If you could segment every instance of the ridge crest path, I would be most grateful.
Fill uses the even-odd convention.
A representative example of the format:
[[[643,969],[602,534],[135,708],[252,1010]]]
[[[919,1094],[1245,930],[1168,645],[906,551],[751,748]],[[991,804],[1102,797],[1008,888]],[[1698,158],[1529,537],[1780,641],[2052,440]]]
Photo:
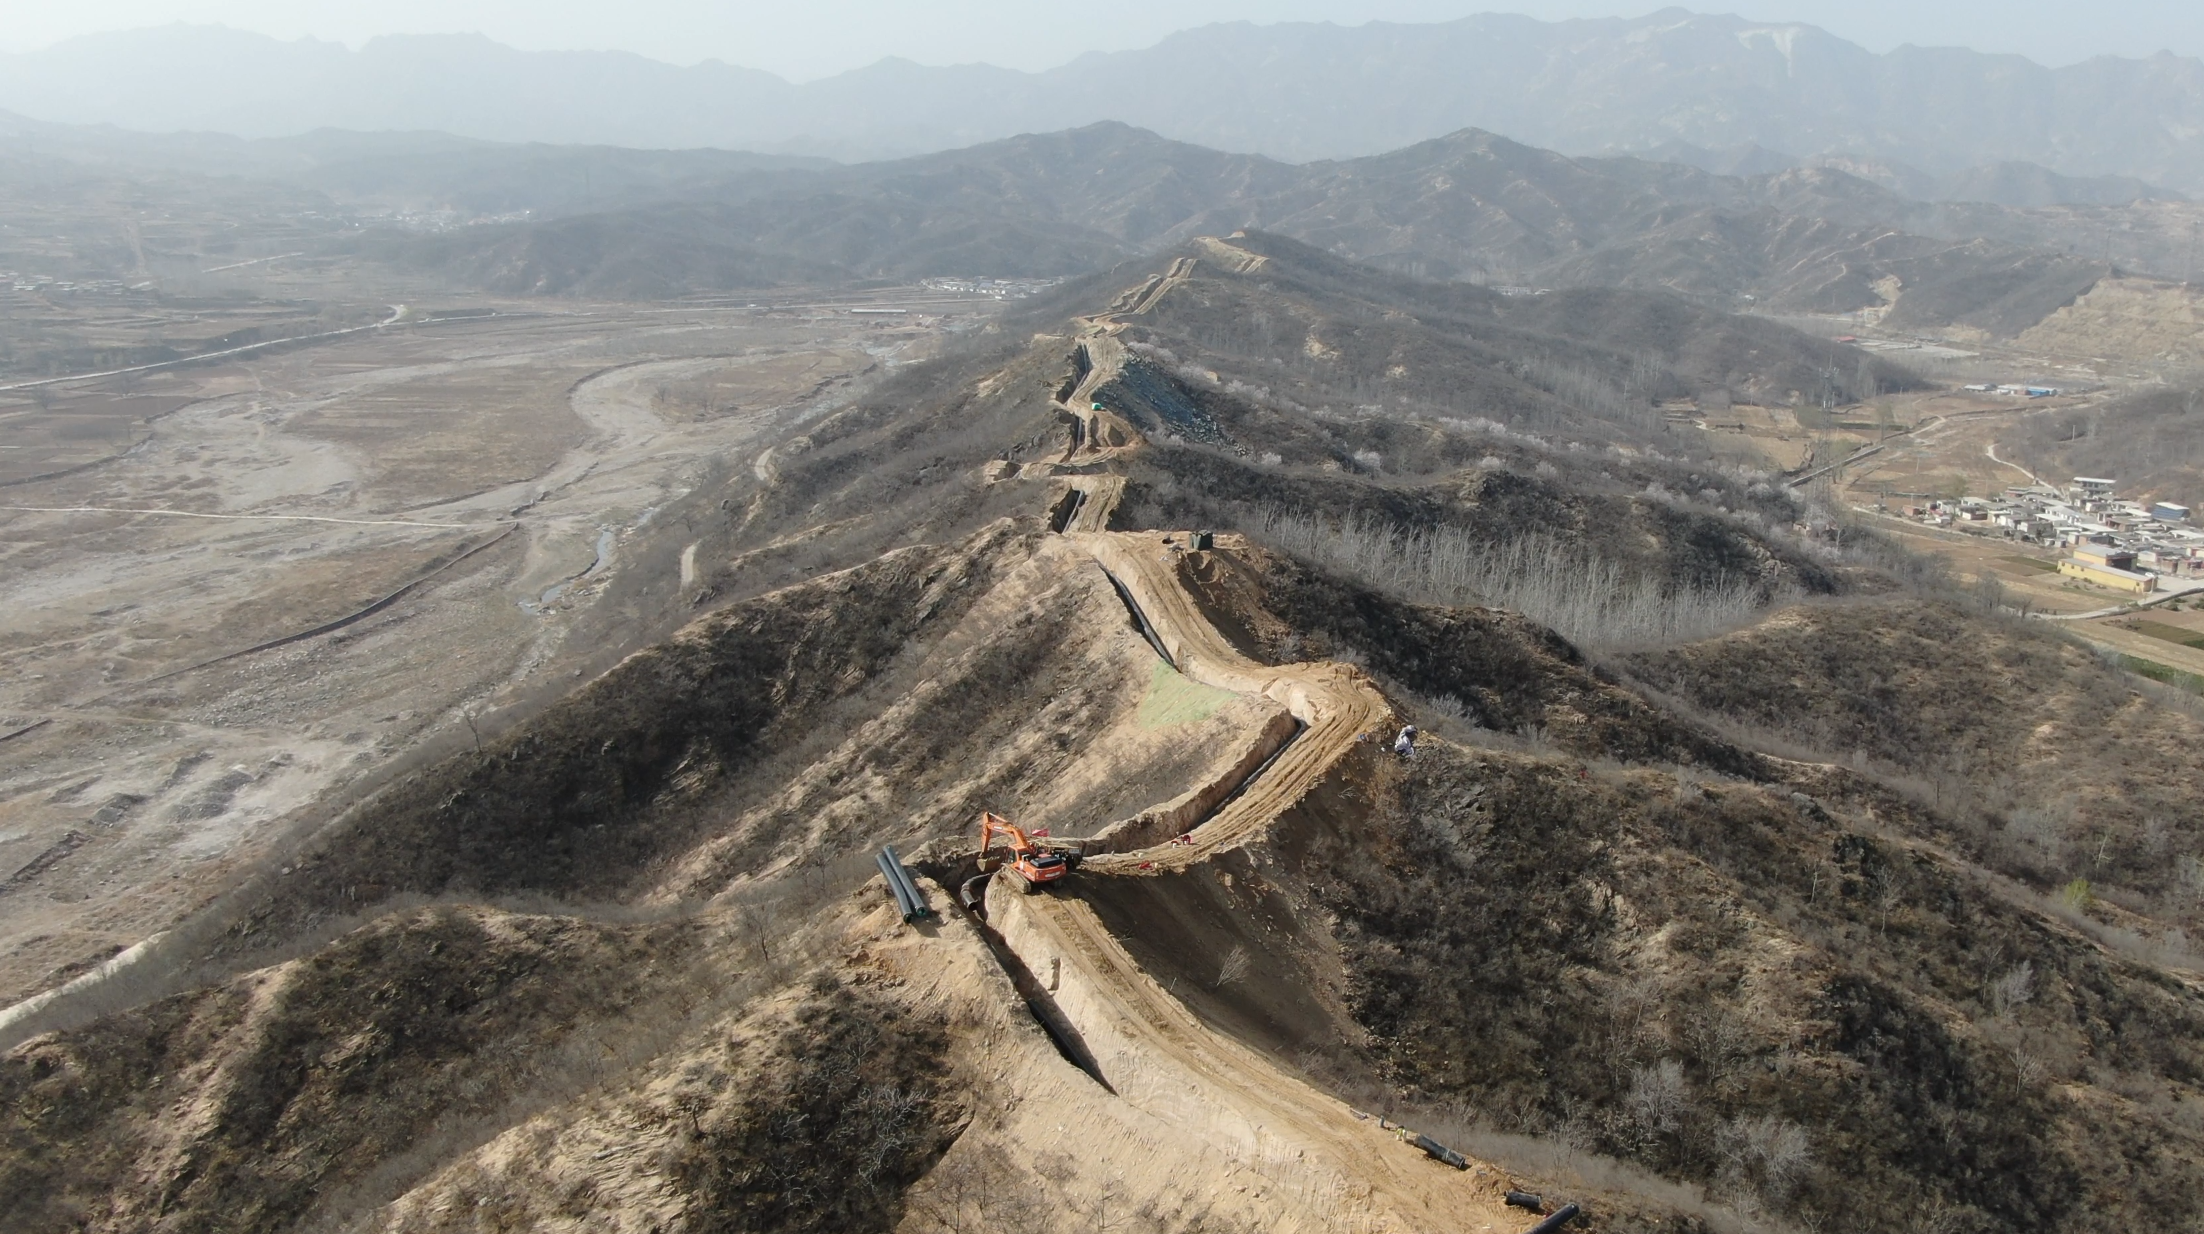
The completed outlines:
[[[1266,667],[1244,656],[1211,625],[1175,576],[1175,553],[1159,533],[1068,533],[1130,594],[1178,670],[1190,680],[1231,692],[1263,696],[1285,707],[1305,728],[1247,790],[1192,832],[1192,844],[1166,844],[1126,853],[1097,855],[1083,868],[1110,874],[1182,870],[1251,837],[1313,790],[1366,734],[1384,732],[1395,718],[1391,707],[1367,677],[1351,666],[1326,661]]]
[[[1285,1070],[1260,1052],[1206,1024],[1139,964],[1072,884],[1040,895],[1018,895],[997,879],[988,886],[988,921],[1030,971],[1050,973],[1054,1005],[1075,1028],[1109,1089],[1143,1113],[1201,1136],[1300,1194],[1310,1225],[1293,1220],[1273,1227],[1409,1234],[1470,1229],[1523,1231],[1537,1219],[1505,1205],[1506,1174],[1482,1163],[1460,1173],[1429,1159],[1371,1119]],[[1306,727],[1240,794],[1190,833],[1192,842],[1090,857],[1074,880],[1153,876],[1187,871],[1251,840],[1335,772],[1369,733],[1389,727],[1395,714],[1372,682],[1353,666],[1326,662],[1265,666],[1239,653],[1207,619],[1176,575],[1177,555],[1158,532],[1067,532],[1064,538],[1093,558],[1124,590],[1180,672],[1192,681],[1281,703]]]
[[[1372,681],[1352,665],[1324,662],[1266,666],[1241,653],[1211,623],[1178,577],[1180,554],[1160,533],[1105,530],[1126,485],[1123,475],[1100,473],[1070,479],[1075,495],[1061,538],[1090,557],[1116,584],[1166,659],[1190,681],[1283,705],[1299,730],[1211,815],[1193,826],[1187,841],[1089,857],[1073,884],[1033,897],[1014,894],[1000,879],[989,882],[986,908],[995,932],[1029,972],[1047,972],[1054,1008],[1073,1026],[1114,1098],[1249,1163],[1281,1192],[1299,1195],[1296,1216],[1269,1228],[1404,1234],[1472,1229],[1514,1233],[1537,1219],[1505,1205],[1506,1174],[1481,1163],[1461,1173],[1433,1161],[1343,1102],[1284,1070],[1260,1052],[1210,1026],[1142,967],[1078,892],[1080,881],[1186,873],[1265,834],[1273,823],[1336,772],[1370,733],[1388,734],[1396,714]],[[1126,361],[1122,317],[1149,311],[1196,268],[1190,256],[1116,299],[1109,311],[1081,321],[1079,376],[1062,405],[1080,424],[1067,459],[1103,462],[1147,444],[1116,413],[1094,410],[1093,393],[1118,375]],[[1203,249],[1234,274],[1258,268],[1263,259],[1218,240]]]

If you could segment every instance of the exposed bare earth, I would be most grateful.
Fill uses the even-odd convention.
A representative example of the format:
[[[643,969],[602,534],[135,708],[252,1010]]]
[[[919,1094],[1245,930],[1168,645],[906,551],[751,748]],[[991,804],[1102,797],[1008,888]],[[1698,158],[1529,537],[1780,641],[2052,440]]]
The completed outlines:
[[[2020,334],[2012,343],[2018,348],[2095,362],[2103,370],[2119,360],[2185,368],[2204,362],[2204,322],[2198,321],[2196,292],[2189,284],[2139,278],[2101,279],[2090,291]]]

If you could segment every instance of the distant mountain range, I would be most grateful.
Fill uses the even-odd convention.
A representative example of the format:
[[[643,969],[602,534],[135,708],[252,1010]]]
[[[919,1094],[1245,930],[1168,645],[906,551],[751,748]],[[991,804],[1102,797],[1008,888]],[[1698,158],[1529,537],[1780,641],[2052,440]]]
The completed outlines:
[[[1837,157],[1755,174],[1720,174],[1681,162],[1628,156],[1570,157],[1471,128],[1380,155],[1300,164],[1208,149],[1111,121],[901,159],[847,165],[786,155],[493,143],[438,134],[322,132],[274,139],[145,134],[0,116],[0,184],[48,200],[100,200],[126,212],[145,200],[249,201],[265,225],[221,250],[236,259],[300,249],[394,264],[496,293],[648,299],[779,285],[960,276],[1079,276],[1199,236],[1250,230],[1286,236],[1410,277],[1536,289],[1607,286],[1683,293],[1712,308],[1884,313],[1892,326],[1965,327],[2004,337],[2026,329],[2117,270],[2181,281],[2198,273],[2204,204],[2178,199],[2023,207],[1917,200],[1896,190],[1890,165]],[[92,224],[70,277],[144,263],[139,242]],[[2018,197],[2077,186],[2039,167],[2003,166],[1979,174],[2005,179]],[[1749,166],[1765,153],[1671,150],[1666,155]]]
[[[907,279],[940,274],[1053,276],[1081,274],[1201,235],[1261,229],[1414,277],[1529,287],[1610,286],[1679,292],[1721,307],[1828,312],[1886,309],[1893,324],[1965,326],[2004,336],[2029,327],[2091,286],[2113,267],[2090,249],[2102,224],[2095,211],[1919,203],[1843,171],[1815,167],[1740,178],[1629,157],[1574,159],[1472,129],[1371,158],[1296,165],[1174,142],[1121,124],[1106,123],[901,160],[821,169],[752,169],[690,179],[687,197],[426,235],[370,231],[351,250],[505,293],[652,298],[801,281]],[[2160,228],[2169,244],[2182,242],[2199,207],[2182,203]],[[2100,208],[2140,235],[2133,207]]]
[[[1182,32],[1144,50],[1083,56],[1062,68],[1032,74],[984,66],[929,68],[896,59],[805,85],[712,61],[684,68],[614,52],[519,52],[478,36],[390,36],[353,51],[330,42],[285,42],[219,28],[178,26],[80,38],[41,52],[0,57],[0,107],[47,120],[274,137],[322,128],[437,131],[487,140],[664,148],[711,147],[856,160],[906,155],[1115,119],[1204,146],[1300,161],[1373,155],[1472,126],[1572,154],[1641,152],[1717,170],[1766,172],[1839,155],[1891,187],[1926,200],[1965,197],[2012,205],[2129,201],[2159,185],[2204,192],[2204,60],[2163,55],[2144,60],[2101,58],[2054,70],[2014,56],[1906,47],[1880,56],[1808,25],[1771,25],[1670,9],[1643,18],[1548,22],[1496,14],[1426,25],[1224,24]]]

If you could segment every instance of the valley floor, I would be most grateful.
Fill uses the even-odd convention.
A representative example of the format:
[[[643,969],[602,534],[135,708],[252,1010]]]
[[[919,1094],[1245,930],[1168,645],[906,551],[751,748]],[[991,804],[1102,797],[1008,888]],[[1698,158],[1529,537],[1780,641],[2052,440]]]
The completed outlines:
[[[855,320],[838,308],[779,312],[709,307],[678,314],[622,309],[498,315],[390,327],[315,347],[148,378],[136,440],[114,457],[0,482],[0,869],[0,1006],[54,984],[164,928],[267,859],[339,798],[492,731],[674,624],[698,591],[694,547],[709,514],[688,497],[721,466],[751,466],[765,431],[827,411],[891,368],[927,353],[931,331]],[[87,402],[63,387],[47,407],[9,412],[12,429],[71,423]]]

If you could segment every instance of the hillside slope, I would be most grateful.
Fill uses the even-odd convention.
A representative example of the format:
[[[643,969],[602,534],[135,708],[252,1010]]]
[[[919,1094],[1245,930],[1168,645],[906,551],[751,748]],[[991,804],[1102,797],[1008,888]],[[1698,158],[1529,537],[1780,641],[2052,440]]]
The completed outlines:
[[[1665,300],[1580,314],[1355,267],[1295,242],[1252,236],[1194,241],[1163,262],[1082,284],[778,443],[773,467],[728,476],[700,593],[728,599],[524,723],[396,784],[112,976],[13,1023],[0,1072],[0,1215],[22,1230],[1371,1230],[1529,1229],[1509,1188],[1583,1205],[1578,1229],[2187,1230],[2204,1214],[2204,970],[2184,946],[2204,904],[2151,874],[2199,862],[2204,816],[2176,792],[2027,825],[2043,854],[1985,841],[2022,820],[1985,787],[2026,750],[2029,794],[2198,745],[2197,721],[2046,630],[1911,596],[1874,562],[1793,530],[1809,514],[1789,490],[1696,456],[1688,438],[1633,444],[1617,406],[1508,371],[1530,342],[1597,367],[1626,345],[1656,373],[1741,355],[1725,381],[1783,372],[1785,336]],[[1086,845],[1079,869],[1030,897],[973,853],[981,808]],[[938,917],[901,922],[872,860],[896,843]],[[1476,572],[1417,545],[1533,545],[1547,569]],[[1570,598],[1628,592],[1682,620],[1646,627]],[[1515,401],[1471,421],[1434,394],[1470,381]],[[1431,383],[1345,411],[1329,391],[1382,388],[1400,366]],[[1432,351],[1442,322],[1510,349]],[[1976,752],[1952,776],[1938,782],[1935,741]],[[1455,1169],[1418,1150],[1418,1133],[1464,1154]],[[1425,730],[1410,758],[1391,752],[1400,722]]]
[[[1472,128],[1373,157],[1295,165],[1175,142],[1115,122],[1018,137],[916,158],[850,166],[732,152],[498,145],[433,134],[325,134],[256,143],[46,126],[0,115],[0,130],[39,155],[17,159],[18,214],[36,222],[0,254],[24,270],[61,280],[124,278],[182,291],[240,262],[299,253],[359,274],[501,294],[653,299],[865,280],[907,282],[933,277],[1071,277],[1166,250],[1197,235],[1263,229],[1416,277],[1525,289],[1616,287],[1684,293],[1713,308],[1828,313],[1873,309],[1904,329],[1958,328],[2006,339],[2030,329],[2119,269],[2183,273],[2203,205],[2177,200],[2031,208],[1915,201],[1875,181],[1876,165],[1832,162],[1737,177],[1633,157],[1569,158]],[[135,248],[111,224],[112,211],[149,193],[178,204]],[[242,239],[219,219],[242,212],[256,223]],[[58,199],[92,204],[55,214]]]
[[[1295,166],[1178,143],[1115,123],[1008,140],[921,158],[838,169],[701,173],[676,189],[686,200],[423,236],[375,234],[341,247],[415,268],[441,270],[506,293],[659,296],[833,278],[911,280],[936,274],[1043,277],[1077,274],[1204,235],[1259,228],[1417,277],[1500,285],[1620,287],[1688,293],[1725,309],[1753,301],[1781,311],[1842,312],[1897,303],[1893,319],[1915,327],[1967,325],[2004,337],[2028,328],[2090,287],[2109,266],[2072,253],[2094,251],[2105,234],[2104,219],[2070,212],[1920,205],[1841,171],[1806,168],[1740,179],[1630,158],[1572,159],[1474,129],[1364,159]],[[2123,240],[2119,260],[2176,262],[2175,225],[2197,209],[2185,203],[2146,203],[2154,221]]]

